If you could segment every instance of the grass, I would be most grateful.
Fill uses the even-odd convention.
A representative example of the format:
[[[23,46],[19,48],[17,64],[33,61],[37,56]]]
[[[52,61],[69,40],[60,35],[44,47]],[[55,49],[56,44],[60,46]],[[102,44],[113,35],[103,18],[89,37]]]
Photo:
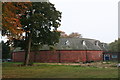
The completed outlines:
[[[118,76],[118,69],[116,68],[104,68],[88,67],[81,67],[78,65],[51,65],[47,63],[35,63],[40,65],[36,66],[29,66],[25,67],[26,66],[19,67],[14,65],[18,64],[22,64],[20,63],[10,63],[6,62],[8,63],[3,63],[3,67],[2,70],[3,74],[3,78],[117,78]]]

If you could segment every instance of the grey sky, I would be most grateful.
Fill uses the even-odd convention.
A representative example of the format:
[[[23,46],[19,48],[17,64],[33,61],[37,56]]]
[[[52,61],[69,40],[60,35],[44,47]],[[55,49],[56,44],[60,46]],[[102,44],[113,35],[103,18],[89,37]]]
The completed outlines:
[[[118,38],[118,0],[49,0],[51,3],[55,4],[56,9],[62,12],[62,20],[61,24],[62,24],[59,30],[61,30],[69,34],[72,32],[77,32],[81,34],[85,38],[90,38],[100,40],[100,41],[108,43],[113,41]]]
[[[88,38],[95,39],[99,40],[103,42],[109,43],[113,41],[118,38],[118,1],[120,0],[48,0],[53,3],[58,10],[62,12],[62,20],[61,24],[62,24],[59,30],[61,30],[69,34],[72,32],[77,32],[81,34],[84,38]],[[40,1],[42,0],[37,0]]]

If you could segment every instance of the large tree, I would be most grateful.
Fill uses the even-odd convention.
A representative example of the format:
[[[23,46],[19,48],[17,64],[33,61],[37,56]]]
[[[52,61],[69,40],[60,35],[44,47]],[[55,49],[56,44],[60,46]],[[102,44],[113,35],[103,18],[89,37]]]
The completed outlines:
[[[38,48],[38,46],[41,46],[45,44],[52,45],[53,45],[59,41],[60,34],[59,33],[57,30],[57,29],[60,25],[61,19],[61,12],[58,11],[54,6],[54,4],[47,2],[42,2],[20,3],[14,3],[11,2],[7,3],[3,3],[3,22],[3,34],[7,35],[10,38],[8,39],[13,41],[13,42],[9,41],[7,42],[13,45],[10,46],[16,47],[20,46],[21,47],[25,50],[25,60],[24,64],[27,65],[28,65],[30,61],[30,57],[29,57],[31,49],[31,47],[34,47],[34,49]],[[22,35],[23,31],[25,34],[25,36]],[[23,36],[19,38],[18,36]],[[13,36],[17,36],[17,38],[15,37]],[[12,43],[14,42],[14,44]]]
[[[22,27],[25,33],[25,38],[22,42],[26,44],[24,48],[26,52],[25,53],[25,60],[24,64],[27,65],[29,64],[30,60],[30,53],[31,47],[39,46],[39,45],[41,46],[45,44],[51,45],[55,45],[53,44],[58,43],[60,34],[59,33],[57,30],[57,29],[60,25],[61,19],[61,12],[60,12],[57,10],[56,9],[52,3],[48,2],[33,2],[32,5],[32,7],[28,10],[25,12],[27,13],[21,16],[21,20],[23,27]]]

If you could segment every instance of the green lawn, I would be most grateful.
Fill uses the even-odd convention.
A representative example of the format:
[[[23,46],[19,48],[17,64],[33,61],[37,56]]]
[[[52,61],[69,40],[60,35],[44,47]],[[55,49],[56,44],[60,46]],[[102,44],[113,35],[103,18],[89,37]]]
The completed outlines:
[[[19,67],[14,65],[19,64],[21,63],[3,63],[3,71],[2,69],[3,74],[3,78],[117,78],[118,76],[118,69],[116,68],[104,68],[88,67],[81,67],[77,65],[50,65],[46,63],[39,63],[39,66],[35,66]]]

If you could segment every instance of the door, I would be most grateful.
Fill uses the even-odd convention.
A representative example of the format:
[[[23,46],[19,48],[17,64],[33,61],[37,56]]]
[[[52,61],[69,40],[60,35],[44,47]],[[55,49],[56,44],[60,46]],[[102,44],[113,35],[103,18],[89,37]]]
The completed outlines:
[[[104,60],[108,61],[109,59],[110,61],[110,56],[111,55],[108,54],[104,55]]]

